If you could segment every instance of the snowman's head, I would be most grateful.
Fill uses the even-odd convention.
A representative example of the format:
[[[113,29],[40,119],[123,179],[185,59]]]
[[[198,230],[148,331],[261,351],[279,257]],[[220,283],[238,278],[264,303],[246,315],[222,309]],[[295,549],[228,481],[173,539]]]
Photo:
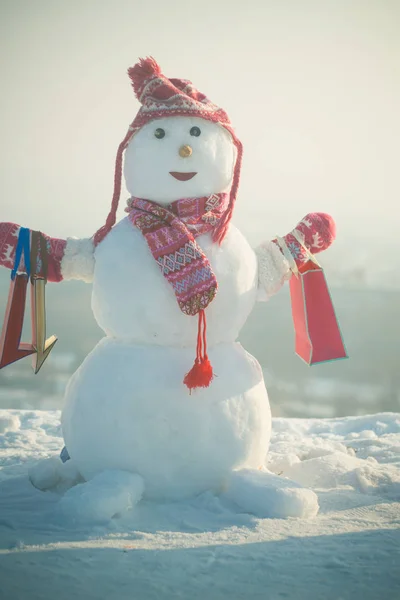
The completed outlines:
[[[226,191],[230,188],[228,205],[212,235],[214,241],[221,243],[224,238],[232,215],[239,183],[242,155],[242,146],[234,131],[228,116],[224,110],[213,103],[187,80],[166,77],[154,59],[148,58],[141,60],[128,71],[136,97],[140,103],[141,107],[118,148],[114,178],[114,190],[111,207],[105,225],[96,232],[94,239],[95,246],[105,237],[115,223],[120,195],[124,152],[125,156],[124,170],[127,187],[132,196],[167,204],[179,199],[201,197]]]
[[[236,149],[230,133],[220,125],[198,117],[177,116],[157,119],[151,121],[145,125],[134,135],[125,152],[124,172],[127,190],[133,196],[164,204],[183,198],[201,197],[226,191],[231,187],[236,157]]]

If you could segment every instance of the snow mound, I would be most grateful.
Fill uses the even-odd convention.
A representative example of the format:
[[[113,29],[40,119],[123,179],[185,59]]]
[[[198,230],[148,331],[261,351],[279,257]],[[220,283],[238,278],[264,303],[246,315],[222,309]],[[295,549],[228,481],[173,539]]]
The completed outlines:
[[[10,431],[17,431],[21,425],[19,417],[15,414],[2,414],[0,417],[0,434],[8,433],[6,432]]]
[[[64,463],[60,459],[57,453],[47,459],[41,460],[37,462],[29,468],[28,474],[31,482],[37,489],[44,491],[51,490],[62,492],[69,489],[74,485],[83,481],[75,465],[74,461],[70,460]]]
[[[272,472],[291,479],[301,485],[309,487],[316,491],[345,488],[350,488],[363,494],[376,494],[384,498],[400,500],[400,415],[387,413],[381,415],[322,420],[274,419],[274,435],[267,461],[267,466]]]
[[[61,478],[60,469],[62,463],[57,455],[56,455],[44,460],[40,461],[28,471],[30,482],[39,490],[45,490],[53,488],[58,484]]]
[[[276,476],[276,510],[288,513],[297,506],[297,516],[311,516],[318,496],[319,514],[311,518],[294,519],[264,518],[262,499],[267,494],[272,507],[272,492],[254,473],[241,473],[234,484],[246,511],[238,510],[226,491],[218,496],[209,491],[189,500],[170,502],[138,501],[142,492],[142,481],[129,473],[104,473],[90,484],[72,486],[77,476],[72,460],[60,466],[58,454],[62,446],[58,412],[2,410],[0,414],[1,423],[7,424],[0,438],[0,599],[97,600],[142,598],[148,600],[174,600],[178,598],[225,600],[283,598],[287,600],[396,599],[400,597],[399,549],[400,533],[399,473],[400,469],[400,414],[388,414],[342,419],[274,419],[271,447],[265,468]],[[47,482],[55,485],[52,491],[45,493],[36,488]],[[295,483],[311,487],[307,499]]]
[[[314,517],[318,512],[319,508],[317,495],[312,490],[303,488],[292,481],[272,474],[265,470],[260,472],[246,469],[234,473],[230,482],[230,491],[226,494],[228,498],[232,496],[242,509],[259,517],[277,518],[298,517],[303,518]]]
[[[144,489],[144,482],[140,476],[123,471],[104,471],[85,484],[79,484],[69,489],[61,499],[60,506],[62,511],[73,518],[87,522],[100,522],[107,521],[127,511],[141,500]]]

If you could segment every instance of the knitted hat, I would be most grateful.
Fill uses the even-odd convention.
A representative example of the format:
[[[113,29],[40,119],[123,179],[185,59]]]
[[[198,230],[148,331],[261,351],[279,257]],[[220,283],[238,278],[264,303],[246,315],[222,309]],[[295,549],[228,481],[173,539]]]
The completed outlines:
[[[121,191],[122,169],[123,154],[134,134],[143,126],[154,119],[162,118],[170,116],[181,116],[198,117],[221,125],[229,132],[237,149],[237,155],[229,201],[227,209],[220,222],[213,232],[213,240],[219,243],[224,239],[232,214],[238,188],[242,158],[242,145],[236,136],[226,112],[214,104],[203,94],[196,90],[190,81],[174,78],[170,79],[163,75],[159,66],[153,58],[142,59],[128,71],[136,97],[142,105],[118,148],[115,167],[114,188],[111,209],[104,226],[99,229],[94,236],[95,245],[102,241],[116,222],[116,215]]]

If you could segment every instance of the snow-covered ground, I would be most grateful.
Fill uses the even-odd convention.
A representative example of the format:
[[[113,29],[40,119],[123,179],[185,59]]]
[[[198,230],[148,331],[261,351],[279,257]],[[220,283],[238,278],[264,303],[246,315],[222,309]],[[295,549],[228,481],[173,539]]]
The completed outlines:
[[[170,503],[143,501],[131,511],[106,523],[77,522],[64,510],[60,510],[60,494],[36,490],[27,479],[28,468],[37,461],[59,452],[62,445],[59,423],[60,412],[0,410],[0,600],[96,600],[221,599],[366,600],[398,600],[400,593],[400,414],[387,413],[371,416],[335,419],[274,419],[272,443],[267,465],[270,470],[310,487],[319,495],[320,511],[317,517],[308,519],[260,519],[239,512],[231,505],[210,493],[205,493],[189,501]]]

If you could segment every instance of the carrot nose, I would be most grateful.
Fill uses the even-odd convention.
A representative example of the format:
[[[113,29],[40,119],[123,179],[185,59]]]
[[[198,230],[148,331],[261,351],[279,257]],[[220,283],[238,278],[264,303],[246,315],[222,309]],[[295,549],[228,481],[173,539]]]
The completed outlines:
[[[179,154],[182,158],[186,158],[192,155],[193,150],[192,149],[189,145],[182,145],[179,150]]]

